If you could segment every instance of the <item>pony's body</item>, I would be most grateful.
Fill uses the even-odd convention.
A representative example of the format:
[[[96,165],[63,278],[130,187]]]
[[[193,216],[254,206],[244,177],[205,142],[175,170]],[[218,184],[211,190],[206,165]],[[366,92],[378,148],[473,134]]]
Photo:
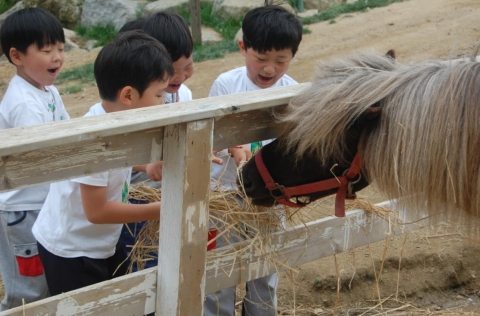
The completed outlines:
[[[292,100],[285,113],[278,115],[279,121],[284,123],[285,128],[278,140],[263,149],[263,159],[274,180],[281,185],[296,185],[337,176],[347,169],[357,149],[364,157],[363,174],[370,182],[374,181],[380,191],[390,198],[409,197],[401,200],[402,206],[428,212],[453,210],[459,208],[477,216],[480,209],[480,183],[479,179],[480,151],[480,62],[466,61],[453,63],[443,62],[432,62],[409,66],[403,66],[384,56],[369,54],[361,54],[331,61],[321,66],[310,87]],[[255,204],[272,205],[275,201],[267,190],[253,160],[243,167],[242,174],[246,192]],[[367,186],[365,181],[353,188],[357,190]]]

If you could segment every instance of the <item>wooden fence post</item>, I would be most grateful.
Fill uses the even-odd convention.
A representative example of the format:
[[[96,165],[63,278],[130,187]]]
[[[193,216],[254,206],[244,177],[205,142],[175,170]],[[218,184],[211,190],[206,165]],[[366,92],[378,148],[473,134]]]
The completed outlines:
[[[203,303],[205,295],[205,268],[208,227],[208,216],[211,162],[210,157],[212,151],[213,137],[213,118],[199,121],[167,126],[164,130],[162,196],[159,239],[159,254],[156,315],[203,315]]]

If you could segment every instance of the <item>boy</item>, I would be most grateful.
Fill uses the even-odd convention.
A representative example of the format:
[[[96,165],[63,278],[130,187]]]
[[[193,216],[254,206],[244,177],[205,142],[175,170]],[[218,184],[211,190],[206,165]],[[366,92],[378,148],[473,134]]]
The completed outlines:
[[[125,253],[118,241],[123,223],[159,219],[160,203],[144,204],[126,204],[131,168],[125,168],[52,184],[44,205],[32,231],[38,242],[39,253],[43,264],[50,293],[55,295],[107,280],[126,273],[127,266]],[[143,33],[133,31],[119,34],[114,41],[103,48],[98,55],[94,64],[94,73],[102,101],[92,106],[86,116],[97,115],[155,105],[164,103],[163,96],[173,72],[171,60],[163,45],[153,38]]]
[[[213,84],[209,96],[216,96],[296,84],[298,83],[286,74],[291,61],[295,55],[302,38],[302,24],[295,16],[279,6],[267,5],[267,6],[254,9],[247,13],[242,23],[243,37],[238,43],[242,54],[245,58],[245,66],[234,69],[220,75]],[[246,293],[242,307],[242,315],[260,315],[264,316],[276,315],[277,302],[276,291],[278,280],[277,274],[273,274],[247,283]],[[205,305],[206,315],[234,315],[235,288],[228,288],[207,297]],[[221,189],[228,190],[235,189],[236,169],[239,159],[230,159],[224,159],[224,166],[212,164],[212,178],[217,181],[221,175]],[[254,155],[261,146],[269,142],[265,142],[258,142],[247,145]],[[217,182],[211,185],[216,186]]]
[[[162,11],[145,18],[141,18],[127,22],[119,31],[119,33],[134,30],[141,30],[156,39],[163,44],[170,55],[173,62],[174,74],[171,78],[164,97],[165,103],[171,103],[192,100],[192,92],[184,83],[187,79],[191,77],[194,71],[194,65],[192,56],[193,50],[193,40],[191,36],[189,28],[184,19],[176,13],[167,11]],[[161,173],[132,172],[131,184],[139,183],[145,181],[146,185],[157,189],[161,187]],[[127,249],[135,244],[135,240],[136,236],[146,222],[140,222],[125,224],[129,228],[124,227],[121,235],[120,240]],[[145,268],[153,267],[157,265],[157,260],[153,259],[146,262]],[[134,204],[147,203],[144,201],[130,199],[129,202]],[[152,258],[156,258],[156,253],[152,253]],[[135,265],[132,270],[136,271],[137,267]]]
[[[64,31],[59,21],[49,12],[39,8],[28,8],[13,13],[6,18],[1,28],[0,35],[3,52],[8,59],[17,69],[16,75],[12,78],[0,106],[0,129],[21,127],[57,121],[69,118],[57,89],[52,86],[64,62]],[[0,269],[5,288],[5,296],[1,304],[1,311],[22,305],[22,298],[27,303],[45,298],[48,294],[48,290],[34,237],[30,231],[48,194],[49,184],[8,192],[0,193]]]

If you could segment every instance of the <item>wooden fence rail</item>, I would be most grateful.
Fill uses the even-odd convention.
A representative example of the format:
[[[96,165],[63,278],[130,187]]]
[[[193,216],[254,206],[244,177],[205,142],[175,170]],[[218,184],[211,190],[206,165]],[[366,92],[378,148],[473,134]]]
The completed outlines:
[[[273,258],[291,267],[383,239],[391,233],[398,234],[405,231],[392,224],[404,225],[406,218],[391,215],[387,220],[360,210],[348,212],[346,218],[329,217],[273,234],[266,255],[254,247],[245,252],[238,253],[227,247],[206,254],[211,150],[277,137],[270,111],[281,109],[295,95],[310,84],[291,86],[146,108],[35,126],[0,131],[0,191],[22,188],[160,160],[164,161],[160,228],[159,263],[157,267],[53,297],[0,313],[1,316],[11,315],[143,315],[156,311],[158,315],[203,315],[203,301],[206,294],[272,273],[277,268],[268,258]],[[405,225],[406,231],[420,226]]]

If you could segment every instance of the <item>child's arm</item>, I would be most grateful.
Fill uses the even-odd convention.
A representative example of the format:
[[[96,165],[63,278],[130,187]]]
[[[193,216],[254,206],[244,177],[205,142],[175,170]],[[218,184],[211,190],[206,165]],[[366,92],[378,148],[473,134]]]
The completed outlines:
[[[86,217],[91,223],[98,224],[117,224],[134,222],[148,220],[158,220],[160,215],[160,202],[145,204],[130,204],[114,201],[107,201],[107,187],[103,186],[94,186],[80,183],[80,187],[83,206]]]

